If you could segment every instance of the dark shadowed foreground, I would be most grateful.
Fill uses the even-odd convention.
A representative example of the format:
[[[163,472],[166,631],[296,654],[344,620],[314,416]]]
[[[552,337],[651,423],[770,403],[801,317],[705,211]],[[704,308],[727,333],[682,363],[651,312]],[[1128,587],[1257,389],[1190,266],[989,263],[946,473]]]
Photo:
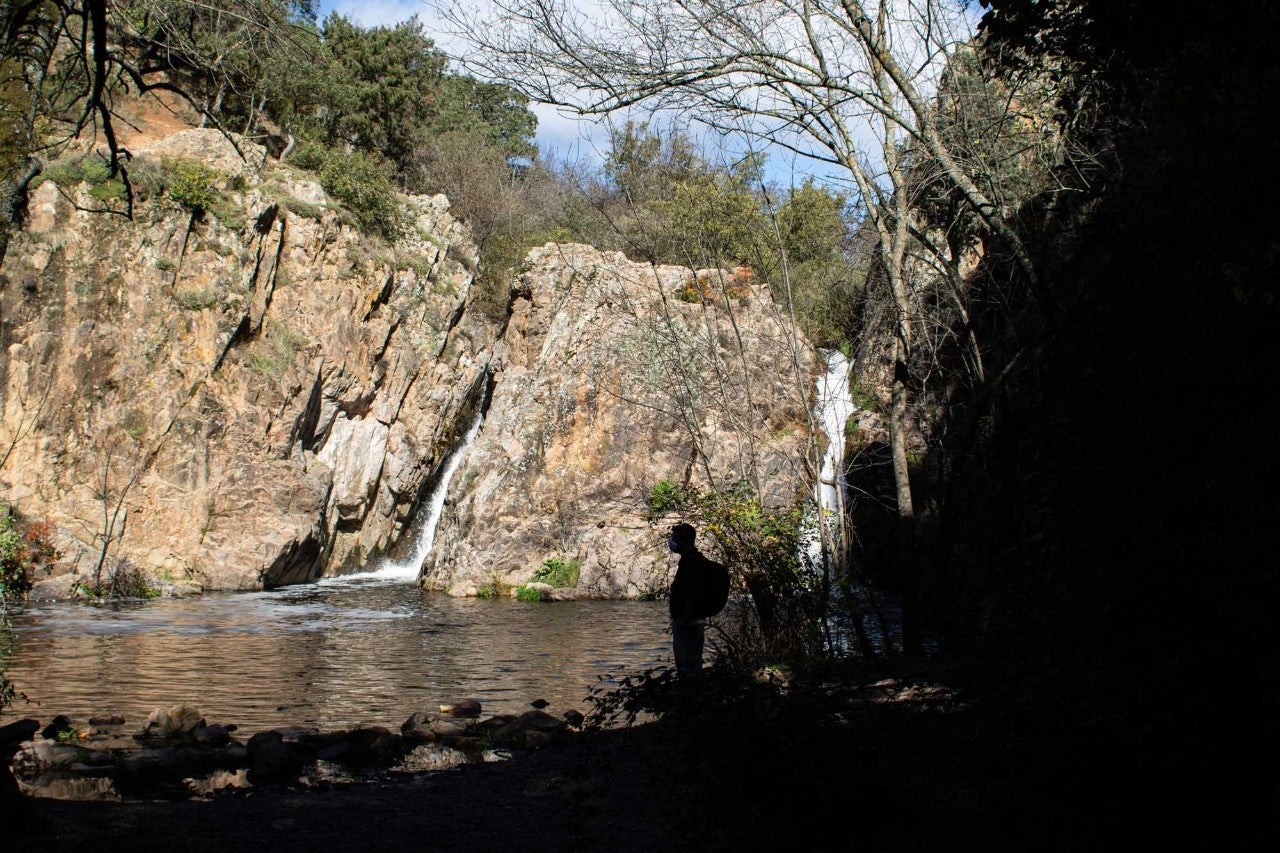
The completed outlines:
[[[688,849],[915,850],[970,841],[992,849],[1108,849],[1130,838],[1266,850],[1271,816],[1264,803],[1205,788],[1206,772],[1189,753],[1179,778],[1158,778],[1142,753],[1157,732],[1126,717],[1104,697],[1068,688],[1053,674],[956,665],[815,673],[788,681],[776,672],[754,681],[712,674],[696,689],[655,688],[641,691],[645,703],[666,711],[659,722],[570,736],[508,762],[357,784],[294,788],[262,788],[216,796],[208,801],[103,803],[35,801],[44,826],[19,832],[7,849],[22,850],[451,850],[649,850]]]

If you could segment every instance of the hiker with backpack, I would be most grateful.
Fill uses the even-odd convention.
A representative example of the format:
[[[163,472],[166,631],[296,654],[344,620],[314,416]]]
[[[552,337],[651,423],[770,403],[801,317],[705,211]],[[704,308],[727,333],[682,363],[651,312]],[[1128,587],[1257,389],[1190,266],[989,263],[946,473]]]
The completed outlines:
[[[729,575],[725,566],[706,557],[695,546],[696,529],[689,524],[681,523],[671,528],[668,544],[673,552],[680,554],[679,564],[670,588],[669,605],[672,624],[673,646],[677,671],[681,676],[701,672],[706,620],[720,612],[727,601],[729,589]]]

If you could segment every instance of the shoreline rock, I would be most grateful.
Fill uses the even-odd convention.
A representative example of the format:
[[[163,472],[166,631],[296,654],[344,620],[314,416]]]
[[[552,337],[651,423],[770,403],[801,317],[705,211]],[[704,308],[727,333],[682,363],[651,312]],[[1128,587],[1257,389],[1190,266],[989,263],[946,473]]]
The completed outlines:
[[[389,772],[400,775],[451,770],[465,765],[507,760],[519,752],[544,746],[569,729],[581,727],[582,714],[572,708],[561,719],[537,708],[519,715],[503,714],[481,717],[480,703],[472,699],[443,704],[438,712],[416,711],[396,731],[380,726],[363,725],[324,732],[313,727],[285,726],[256,732],[241,741],[234,724],[207,723],[198,709],[184,704],[154,711],[131,739],[126,735],[126,720],[118,715],[93,718],[94,729],[77,729],[74,721],[60,715],[46,730],[55,733],[51,739],[39,734],[38,721],[21,721],[1,729],[12,743],[14,788],[28,795],[70,799],[112,800],[158,796],[177,799],[209,796],[225,790],[266,785],[306,785],[335,776],[358,781],[362,774]]]

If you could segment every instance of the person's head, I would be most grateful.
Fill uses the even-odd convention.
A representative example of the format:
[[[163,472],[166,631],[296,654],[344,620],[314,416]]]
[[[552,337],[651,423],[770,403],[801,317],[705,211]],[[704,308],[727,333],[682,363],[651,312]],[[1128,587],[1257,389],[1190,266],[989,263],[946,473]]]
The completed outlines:
[[[686,523],[682,523],[673,526],[670,531],[668,543],[671,550],[677,553],[683,553],[693,549],[696,535],[696,531],[694,527]]]

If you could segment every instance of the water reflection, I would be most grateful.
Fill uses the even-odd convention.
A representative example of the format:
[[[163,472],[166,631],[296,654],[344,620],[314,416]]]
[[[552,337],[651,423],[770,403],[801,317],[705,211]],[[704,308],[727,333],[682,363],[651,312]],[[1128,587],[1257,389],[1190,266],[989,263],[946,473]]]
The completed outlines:
[[[579,706],[598,675],[620,665],[643,667],[668,653],[664,603],[591,601],[542,604],[450,598],[426,593],[408,584],[368,578],[330,581],[269,592],[94,606],[34,603],[13,614],[18,646],[8,668],[11,679],[37,704],[15,707],[14,712],[45,718],[64,712],[79,721],[113,711],[139,724],[152,709],[182,701],[193,703],[212,721],[238,723],[249,731],[288,723],[337,727],[358,723],[397,725],[411,712],[464,696],[476,696],[490,712],[520,712],[532,698],[547,698],[558,711]]]

